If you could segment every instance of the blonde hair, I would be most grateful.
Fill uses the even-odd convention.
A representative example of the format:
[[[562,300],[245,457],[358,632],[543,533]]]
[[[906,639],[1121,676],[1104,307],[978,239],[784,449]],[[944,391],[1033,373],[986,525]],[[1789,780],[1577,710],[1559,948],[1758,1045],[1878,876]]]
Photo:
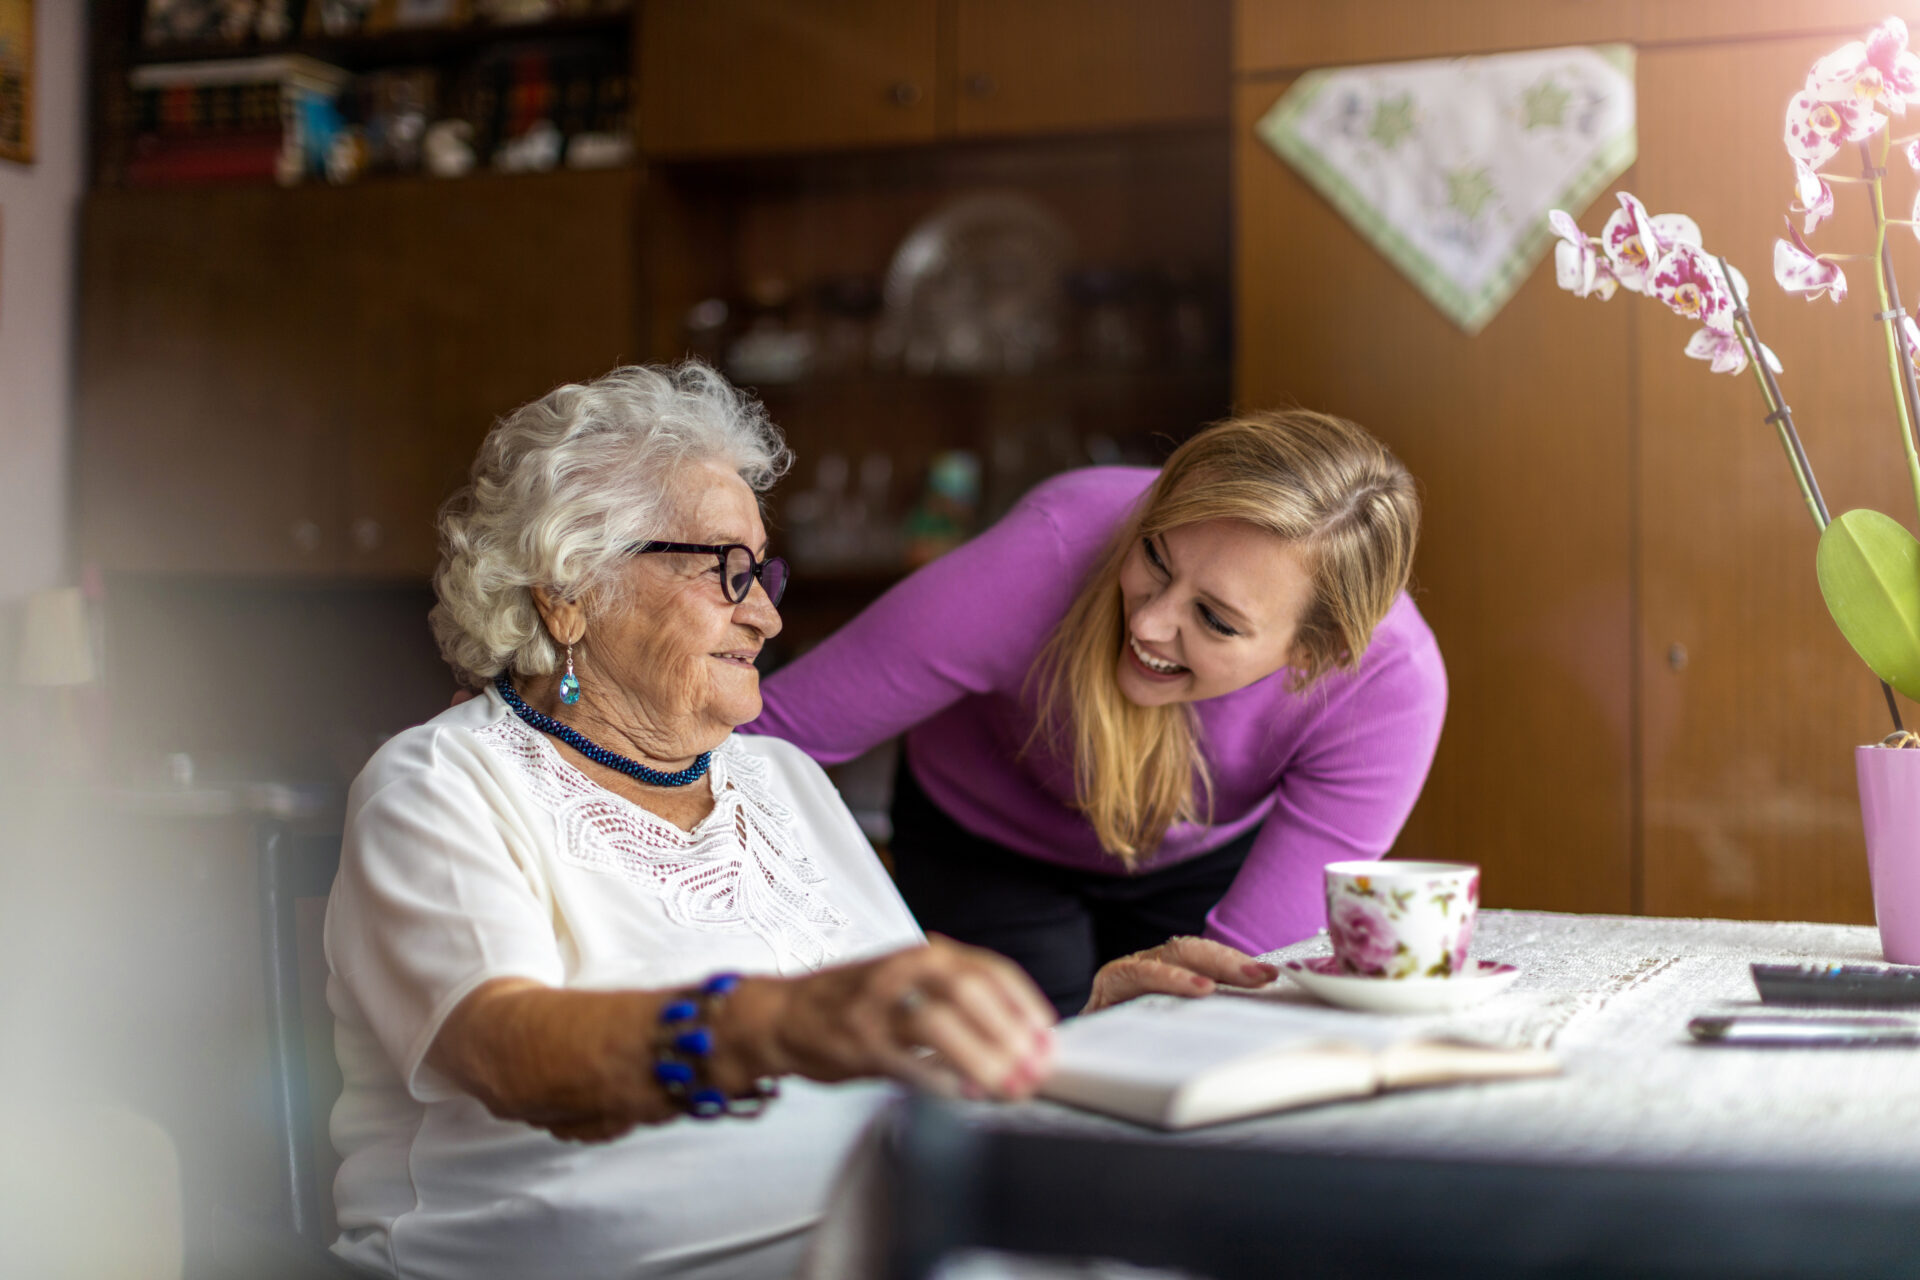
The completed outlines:
[[[617,603],[609,589],[631,545],[660,537],[672,511],[672,483],[682,464],[715,459],[733,468],[756,493],[765,492],[786,469],[791,455],[761,405],[698,360],[675,365],[622,367],[588,383],[564,385],[499,419],[480,447],[467,485],[446,502],[439,516],[440,552],[430,624],[442,654],[462,683],[477,688],[505,669],[538,676],[559,669],[560,655],[533,602],[536,585],[589,605],[590,617]]]
[[[1139,539],[1217,518],[1244,521],[1284,539],[1302,554],[1313,584],[1311,600],[1298,624],[1289,689],[1303,691],[1330,671],[1356,669],[1376,627],[1408,583],[1417,539],[1420,503],[1411,476],[1384,446],[1351,421],[1307,410],[1294,409],[1242,415],[1209,427],[1177,449],[1132,514],[1115,533],[1033,665],[1039,715],[1032,739],[1071,753],[1077,806],[1090,822],[1102,846],[1131,869],[1158,846],[1173,823],[1211,819],[1212,780],[1198,743],[1198,723],[1191,704],[1138,707],[1120,692],[1116,669],[1125,627],[1119,578],[1123,564]]]

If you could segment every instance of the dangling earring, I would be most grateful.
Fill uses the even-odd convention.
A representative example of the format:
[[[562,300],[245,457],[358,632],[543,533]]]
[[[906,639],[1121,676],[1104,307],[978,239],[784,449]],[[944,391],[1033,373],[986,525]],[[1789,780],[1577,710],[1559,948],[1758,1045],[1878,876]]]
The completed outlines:
[[[577,703],[581,696],[581,688],[573,668],[572,644],[568,643],[566,653],[566,670],[559,683],[560,700],[565,704],[570,706]]]

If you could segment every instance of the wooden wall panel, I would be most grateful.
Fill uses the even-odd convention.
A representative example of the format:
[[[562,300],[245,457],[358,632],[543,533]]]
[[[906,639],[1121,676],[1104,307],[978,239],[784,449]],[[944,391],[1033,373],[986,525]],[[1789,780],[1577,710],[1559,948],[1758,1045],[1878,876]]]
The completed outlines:
[[[1537,273],[1477,338],[1459,332],[1251,131],[1285,85],[1243,82],[1235,102],[1237,401],[1250,407],[1292,402],[1349,416],[1385,439],[1418,478],[1427,504],[1415,595],[1447,658],[1452,689],[1448,720],[1431,781],[1396,852],[1482,863],[1490,905],[1621,912],[1633,908],[1631,743],[1632,308],[1581,306],[1555,288],[1550,270]]]
[[[1842,39],[1858,38],[1858,34],[1892,14],[1902,15],[1911,25],[1920,23],[1920,5],[1911,0],[1641,0],[1641,40],[1646,43],[1711,39],[1740,39],[1822,33],[1846,33]],[[1822,53],[1838,44],[1830,39],[1821,46]]]
[[[1835,630],[1820,600],[1813,565],[1816,537],[1751,378],[1716,376],[1681,354],[1691,327],[1638,298],[1615,299],[1641,313],[1636,354],[1641,374],[1641,444],[1645,806],[1645,908],[1649,913],[1872,921],[1850,748],[1890,728],[1877,684]],[[1883,346],[1869,317],[1878,309],[1870,270],[1850,263],[1851,296],[1841,305],[1805,303],[1771,282],[1771,250],[1792,192],[1793,172],[1778,135],[1784,106],[1814,59],[1835,45],[1826,38],[1649,51],[1640,60],[1641,156],[1638,191],[1655,211],[1684,210],[1701,223],[1708,245],[1747,271],[1760,330],[1786,364],[1783,386],[1832,510],[1874,505],[1912,526],[1915,512],[1899,450]],[[1819,230],[1816,247],[1835,252],[1872,247],[1865,191],[1842,186],[1839,217]],[[1908,290],[1920,284],[1920,254],[1909,235],[1895,233],[1898,259]],[[1890,181],[1897,210],[1911,200],[1912,176],[1898,163]]]
[[[1497,50],[1614,41],[1650,46],[1668,42],[1745,39],[1813,33],[1856,33],[1894,12],[1920,27],[1920,5],[1911,0],[1337,0],[1235,0],[1234,67],[1240,73],[1281,73],[1323,65],[1476,54]]]

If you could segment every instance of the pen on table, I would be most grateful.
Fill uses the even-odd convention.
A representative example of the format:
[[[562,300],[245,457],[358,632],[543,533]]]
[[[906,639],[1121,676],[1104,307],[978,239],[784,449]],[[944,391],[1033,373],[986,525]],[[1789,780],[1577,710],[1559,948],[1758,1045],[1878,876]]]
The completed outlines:
[[[1770,1013],[1711,1015],[1697,1016],[1688,1023],[1689,1034],[1703,1043],[1737,1045],[1860,1045],[1920,1043],[1920,1016],[1870,1015],[1801,1015]]]

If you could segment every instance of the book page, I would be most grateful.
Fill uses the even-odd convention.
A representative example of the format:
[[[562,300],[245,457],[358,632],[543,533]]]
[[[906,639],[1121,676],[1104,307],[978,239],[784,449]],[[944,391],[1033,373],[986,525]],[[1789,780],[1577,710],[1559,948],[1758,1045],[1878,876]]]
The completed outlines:
[[[1422,1038],[1423,1029],[1399,1017],[1224,995],[1198,999],[1154,995],[1064,1023],[1058,1031],[1055,1069],[1040,1091],[1044,1097],[1167,1129],[1185,1128],[1283,1108],[1368,1095],[1381,1089],[1548,1073],[1558,1069],[1555,1058],[1543,1051],[1502,1049]]]
[[[1407,1039],[1407,1027],[1396,1018],[1311,1006],[1219,996],[1196,999],[1149,995],[1092,1015],[1068,1020],[1057,1030],[1056,1069],[1130,1080],[1171,1089],[1202,1073],[1251,1054],[1295,1051],[1334,1043],[1376,1052]]]

